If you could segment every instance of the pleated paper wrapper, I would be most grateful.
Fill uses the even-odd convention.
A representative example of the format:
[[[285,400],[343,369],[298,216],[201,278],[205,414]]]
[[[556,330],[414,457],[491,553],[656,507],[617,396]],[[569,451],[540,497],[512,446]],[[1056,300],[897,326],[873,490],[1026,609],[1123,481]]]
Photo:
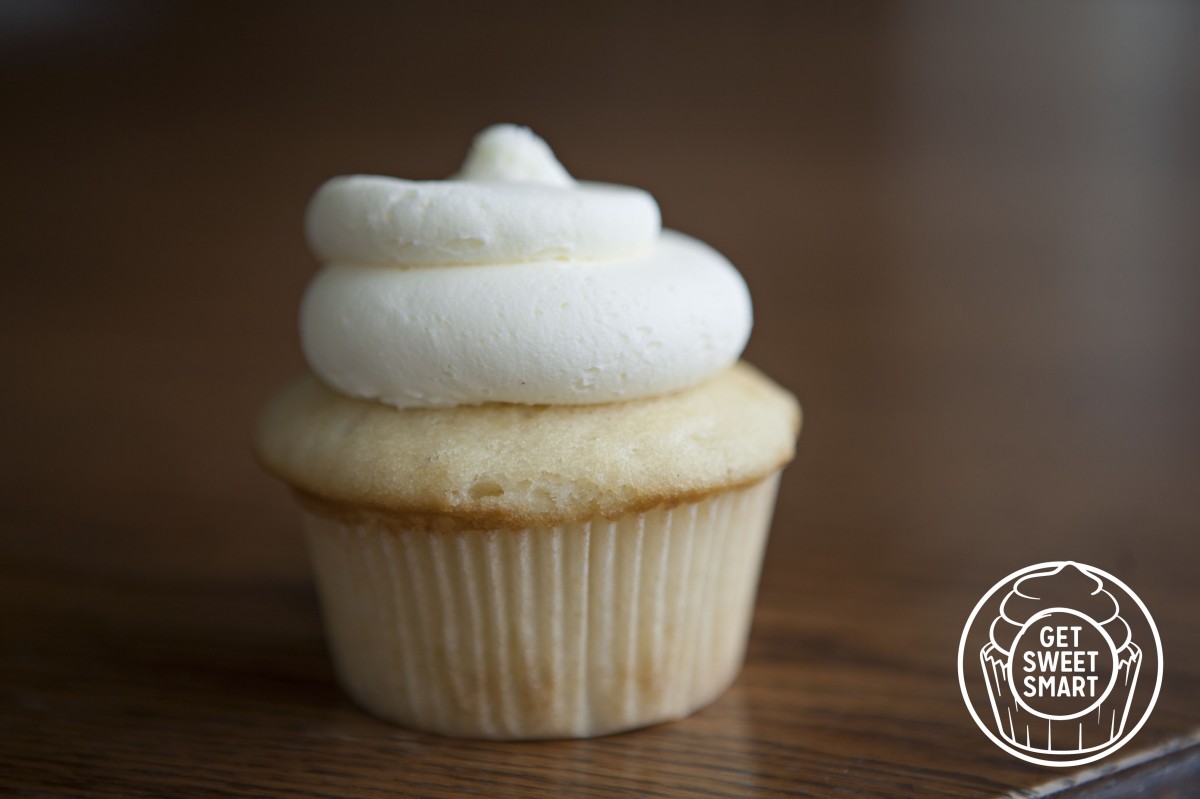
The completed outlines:
[[[1048,719],[1037,716],[1021,707],[1009,686],[1010,664],[1008,654],[989,641],[981,650],[980,659],[994,716],[995,728],[1005,740],[1024,751],[1037,755],[1088,754],[1104,749],[1123,736],[1142,661],[1142,651],[1136,643],[1128,642],[1117,654],[1117,679],[1110,694],[1093,711],[1068,719]]]
[[[720,492],[701,501],[621,517],[522,530],[446,532],[408,529],[383,516],[352,524],[306,510],[305,528],[335,666],[345,690],[370,712],[405,726],[451,736],[502,739],[585,737],[621,731],[685,716],[717,698],[733,681],[742,664],[778,479],[778,473],[749,487]]]

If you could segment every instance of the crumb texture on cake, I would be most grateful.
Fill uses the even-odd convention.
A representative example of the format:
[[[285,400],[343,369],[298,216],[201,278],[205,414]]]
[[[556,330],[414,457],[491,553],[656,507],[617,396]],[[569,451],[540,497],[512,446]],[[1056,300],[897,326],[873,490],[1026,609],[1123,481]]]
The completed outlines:
[[[288,384],[271,399],[256,429],[256,454],[266,468],[290,484],[308,504],[332,513],[382,512],[404,516],[412,523],[453,528],[520,528],[645,510],[659,505],[694,501],[709,494],[762,479],[792,459],[801,413],[794,397],[748,364],[740,363],[699,386],[670,395],[620,403],[586,406],[529,406],[496,404],[450,408],[398,410],[378,403],[339,396],[309,373]]]

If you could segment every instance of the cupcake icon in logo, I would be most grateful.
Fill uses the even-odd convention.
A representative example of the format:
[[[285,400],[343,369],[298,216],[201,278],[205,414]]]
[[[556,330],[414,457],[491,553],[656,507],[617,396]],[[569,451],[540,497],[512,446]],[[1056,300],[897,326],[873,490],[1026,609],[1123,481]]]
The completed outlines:
[[[1117,578],[1091,566],[1067,561],[1038,564],[1016,572],[993,586],[975,608],[963,632],[959,650],[959,681],[967,706],[978,725],[996,744],[1026,761],[1049,766],[1072,766],[1094,761],[1116,750],[1135,735],[1150,714],[1161,686],[1162,668],[1161,642],[1151,617],[1140,599]]]

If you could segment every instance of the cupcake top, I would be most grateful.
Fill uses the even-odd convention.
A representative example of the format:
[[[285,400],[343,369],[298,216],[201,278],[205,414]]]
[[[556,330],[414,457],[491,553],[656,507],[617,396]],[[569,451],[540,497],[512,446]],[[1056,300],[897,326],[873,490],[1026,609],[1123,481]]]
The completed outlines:
[[[321,380],[340,393],[404,408],[450,407],[495,402],[525,404],[596,404],[655,396],[694,386],[730,367],[744,349],[752,324],[750,298],[743,279],[727,260],[702,242],[662,228],[657,203],[641,189],[574,181],[542,140],[526,129],[501,124],[479,134],[460,172],[449,180],[421,182],[363,175],[335,178],[318,189],[307,212],[307,233],[312,250],[326,265],[309,286],[301,310],[301,339],[307,361]]]
[[[992,624],[990,634],[992,643],[1005,653],[1009,652],[1015,639],[1025,624],[1046,611],[1058,608],[1068,608],[1088,616],[1108,634],[1118,652],[1130,642],[1131,634],[1129,626],[1119,614],[1119,606],[1114,596],[1104,588],[1100,579],[1082,570],[1074,563],[1065,563],[1049,571],[1031,573],[1018,580],[1002,602],[1000,614]]]
[[[659,506],[700,500],[713,493],[758,482],[791,461],[801,416],[795,398],[746,363],[739,363],[698,387],[662,396],[609,404],[532,406],[505,404],[399,411],[376,402],[346,398],[309,376],[297,379],[273,396],[259,422],[255,446],[260,461],[318,510],[340,514],[376,511],[403,518],[408,525],[452,529],[513,529],[571,523],[600,516],[610,518]]]
[[[325,265],[308,288],[301,310],[302,347],[313,371],[276,393],[260,420],[255,440],[258,458],[317,511],[339,514],[382,513],[436,529],[514,529],[567,523],[690,501],[765,478],[791,460],[801,417],[795,398],[739,359],[751,328],[750,298],[743,279],[727,260],[699,241],[661,228],[658,207],[645,191],[572,180],[542,141],[526,129],[499,125],[479,135],[459,175],[447,181],[417,182],[370,176],[337,177],[320,188],[307,211],[308,240]]]

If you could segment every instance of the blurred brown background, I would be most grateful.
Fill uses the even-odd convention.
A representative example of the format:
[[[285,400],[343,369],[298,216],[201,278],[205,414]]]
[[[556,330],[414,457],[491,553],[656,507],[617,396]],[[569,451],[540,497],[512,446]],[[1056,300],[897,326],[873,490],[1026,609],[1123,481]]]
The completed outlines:
[[[719,775],[679,771],[674,782],[736,796],[759,792],[990,796],[1063,776],[1014,761],[987,742],[966,715],[953,675],[956,640],[975,600],[1010,570],[1049,559],[1077,559],[1120,575],[1154,611],[1166,646],[1167,677],[1158,711],[1128,752],[1185,747],[1155,773],[1200,774],[1194,739],[1199,723],[1200,317],[1200,9],[1188,2],[385,4],[92,3],[60,1],[0,5],[5,289],[0,295],[0,362],[8,365],[0,409],[6,421],[0,468],[0,668],[8,786],[54,794],[180,790],[287,795],[301,783],[356,796],[397,761],[422,772],[426,792],[459,792],[533,773],[536,784],[587,796],[624,787],[649,796],[662,766],[690,761],[671,747],[718,742]],[[249,430],[264,396],[302,365],[294,322],[300,293],[317,266],[302,241],[302,209],[321,180],[350,171],[434,179],[454,172],[474,132],[497,120],[526,124],[544,136],[576,177],[644,186],[658,198],[666,224],[712,242],[743,271],[755,300],[756,328],[746,356],[800,396],[807,416],[797,461],[786,475],[746,672],[729,697],[690,721],[619,739],[560,746],[550,767],[524,749],[437,749],[362,716],[333,687],[288,497],[249,458]],[[336,775],[278,778],[280,751],[292,752],[291,768],[332,757],[328,736],[350,736],[372,754]],[[199,763],[227,757],[219,736],[238,742],[229,770],[196,776]],[[205,728],[195,714],[204,702],[223,708],[231,731]]]

